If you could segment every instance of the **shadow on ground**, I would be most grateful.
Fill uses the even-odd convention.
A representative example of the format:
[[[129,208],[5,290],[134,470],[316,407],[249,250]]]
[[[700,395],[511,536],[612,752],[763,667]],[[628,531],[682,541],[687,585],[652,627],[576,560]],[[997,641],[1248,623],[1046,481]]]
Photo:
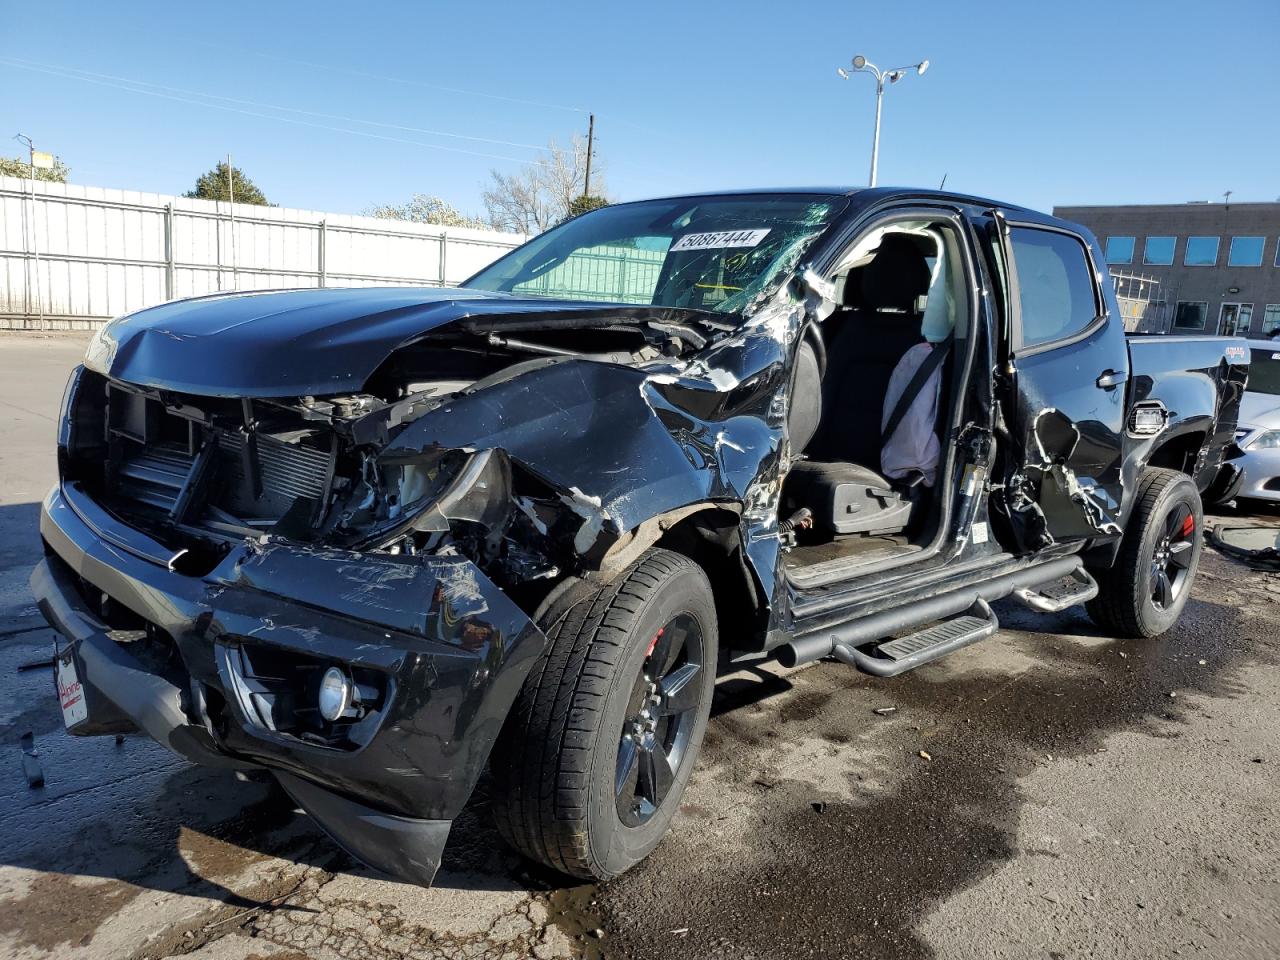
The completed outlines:
[[[1020,854],[1015,837],[1021,798],[1017,779],[1054,759],[1094,753],[1115,730],[1138,730],[1165,737],[1188,717],[1188,695],[1235,698],[1243,659],[1258,655],[1231,606],[1192,600],[1176,630],[1156,641],[1115,640],[1100,634],[1080,610],[1045,618],[1008,602],[999,605],[1006,650],[959,656],[889,681],[877,683],[829,661],[806,671],[781,712],[741,710],[712,723],[703,760],[726,792],[752,784],[741,815],[705,804],[687,804],[689,819],[646,863],[601,891],[598,907],[612,933],[610,956],[679,958],[812,956],[920,958],[932,954],[915,929],[928,910]],[[860,760],[856,749],[841,766],[848,784],[835,792],[815,788],[807,774],[779,775],[791,753],[808,738],[826,741],[833,755],[871,741],[874,759]],[[871,708],[887,704],[897,709],[887,717],[874,716]],[[727,866],[725,846],[737,851]],[[1276,636],[1265,640],[1274,656]]]

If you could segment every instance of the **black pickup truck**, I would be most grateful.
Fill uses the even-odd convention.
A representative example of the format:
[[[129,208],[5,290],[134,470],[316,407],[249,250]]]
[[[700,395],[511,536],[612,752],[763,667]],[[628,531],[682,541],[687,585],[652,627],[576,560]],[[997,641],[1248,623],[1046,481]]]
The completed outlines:
[[[1232,438],[1249,359],[1243,341],[1208,337],[1127,339],[1097,243],[1085,229],[1032,211],[967,196],[901,189],[809,189],[700,195],[613,205],[552,228],[480,272],[462,288],[313,289],[209,296],[159,305],[110,322],[95,338],[67,387],[58,438],[60,477],[40,517],[46,556],[31,580],[42,611],[57,632],[58,690],[68,730],[85,736],[140,729],[193,762],[269,772],[334,839],[363,861],[405,880],[430,883],[451,826],[487,766],[498,830],[525,855],[579,877],[610,878],[637,863],[659,843],[694,767],[720,666],[772,656],[789,666],[831,656],[874,677],[892,677],[994,633],[992,601],[1013,595],[1040,612],[1081,603],[1107,632],[1151,638],[1171,627],[1189,597],[1202,545],[1201,501]]]

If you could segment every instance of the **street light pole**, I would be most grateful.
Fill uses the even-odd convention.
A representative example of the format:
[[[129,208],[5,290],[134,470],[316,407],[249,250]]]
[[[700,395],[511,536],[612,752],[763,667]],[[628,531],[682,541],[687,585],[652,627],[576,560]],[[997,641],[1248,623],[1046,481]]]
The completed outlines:
[[[880,136],[883,97],[886,81],[891,84],[897,82],[905,76],[908,70],[914,69],[918,75],[923,75],[930,65],[927,59],[915,64],[890,70],[882,70],[871,63],[861,54],[852,58],[851,64],[855,72],[869,72],[876,78],[876,100],[875,121],[870,168],[869,186],[876,187],[878,170],[878,156]],[[851,73],[843,68],[837,68],[838,75],[845,80],[849,79]]]
[[[874,187],[877,182],[878,158],[881,125],[882,107],[884,88],[884,81],[883,76],[877,76],[875,119],[869,178],[869,186]]]

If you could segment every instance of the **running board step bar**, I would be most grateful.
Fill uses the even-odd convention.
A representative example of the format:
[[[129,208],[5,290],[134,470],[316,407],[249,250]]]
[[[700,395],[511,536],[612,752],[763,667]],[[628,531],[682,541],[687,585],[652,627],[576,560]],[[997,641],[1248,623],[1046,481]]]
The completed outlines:
[[[1019,569],[945,593],[849,620],[803,631],[777,649],[776,657],[784,667],[792,667],[833,655],[839,647],[852,650],[896,636],[914,628],[942,621],[949,621],[965,613],[986,620],[985,614],[972,612],[979,600],[990,603],[1008,596],[1018,590],[1046,585],[1072,574],[1083,566],[1080,557],[1072,555]]]
[[[839,643],[833,648],[833,655],[838,659],[864,672],[881,677],[892,677],[929,662],[961,648],[992,636],[999,628],[998,618],[984,599],[978,599],[966,613],[935,623],[909,635],[881,643],[870,653]]]
[[[1099,586],[1089,572],[1081,567],[1069,574],[1049,581],[1015,590],[1013,594],[1032,610],[1042,613],[1056,613],[1096,597],[1099,591]]]

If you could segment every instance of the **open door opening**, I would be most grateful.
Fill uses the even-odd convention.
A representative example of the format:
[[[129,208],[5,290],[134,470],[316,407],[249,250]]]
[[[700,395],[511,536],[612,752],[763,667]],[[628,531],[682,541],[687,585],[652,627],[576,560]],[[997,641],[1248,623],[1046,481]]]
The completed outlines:
[[[784,482],[780,518],[789,546],[786,563],[788,578],[799,588],[818,586],[923,554],[935,540],[945,513],[941,497],[952,487],[943,476],[950,459],[947,443],[954,405],[963,391],[957,382],[971,335],[969,279],[960,236],[950,220],[895,220],[863,235],[843,258],[834,276],[840,306],[819,329],[811,327],[798,351],[790,420],[794,461]]]

